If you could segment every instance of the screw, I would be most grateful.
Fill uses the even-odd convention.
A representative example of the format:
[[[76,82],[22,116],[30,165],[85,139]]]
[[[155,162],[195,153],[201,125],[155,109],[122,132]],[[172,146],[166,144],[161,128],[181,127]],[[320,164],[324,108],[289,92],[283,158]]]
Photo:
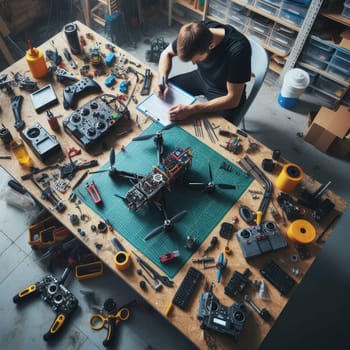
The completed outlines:
[[[269,321],[272,317],[268,310],[265,308],[261,309],[254,303],[250,297],[246,294],[245,296],[244,294],[244,299],[259,315],[264,321]]]

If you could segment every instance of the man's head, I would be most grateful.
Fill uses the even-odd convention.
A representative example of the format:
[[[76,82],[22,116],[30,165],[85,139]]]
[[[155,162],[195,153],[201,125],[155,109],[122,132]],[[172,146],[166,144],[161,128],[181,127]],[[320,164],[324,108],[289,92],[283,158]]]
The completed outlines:
[[[182,61],[187,62],[192,60],[193,64],[204,60],[208,57],[210,50],[214,47],[213,40],[213,34],[207,27],[200,23],[190,23],[181,27],[178,35],[177,42],[177,52],[178,56]]]

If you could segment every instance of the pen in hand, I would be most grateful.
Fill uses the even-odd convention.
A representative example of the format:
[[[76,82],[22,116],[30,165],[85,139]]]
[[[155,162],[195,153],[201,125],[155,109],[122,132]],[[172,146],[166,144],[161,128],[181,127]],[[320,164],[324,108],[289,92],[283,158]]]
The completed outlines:
[[[166,87],[165,86],[165,78],[166,77],[162,76],[162,85],[161,88],[163,94],[164,92]]]

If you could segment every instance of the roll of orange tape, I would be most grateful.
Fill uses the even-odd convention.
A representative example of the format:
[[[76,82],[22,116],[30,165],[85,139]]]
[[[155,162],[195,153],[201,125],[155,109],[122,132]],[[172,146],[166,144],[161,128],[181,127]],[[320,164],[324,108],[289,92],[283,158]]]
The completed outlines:
[[[283,167],[281,172],[277,178],[275,185],[282,191],[285,192],[289,192],[293,191],[299,182],[300,182],[304,175],[302,170],[298,165],[290,163],[291,164],[287,164]]]
[[[114,257],[114,261],[115,265],[118,270],[123,270],[127,269],[130,265],[131,261],[131,254],[127,252],[123,251],[119,251]]]
[[[287,233],[288,237],[295,242],[301,244],[306,244],[310,243],[314,240],[316,236],[316,232],[315,228],[309,221],[301,219],[297,220],[295,220],[289,227]]]

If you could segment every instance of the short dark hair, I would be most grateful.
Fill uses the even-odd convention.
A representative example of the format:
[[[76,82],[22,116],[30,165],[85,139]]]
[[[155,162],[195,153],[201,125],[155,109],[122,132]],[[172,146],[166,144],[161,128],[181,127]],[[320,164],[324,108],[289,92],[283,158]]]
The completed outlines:
[[[179,32],[177,40],[177,55],[181,60],[186,62],[191,60],[194,55],[198,54],[202,54],[209,51],[209,46],[213,39],[213,35],[211,31],[202,23],[192,22],[193,23],[186,24],[182,26]]]

